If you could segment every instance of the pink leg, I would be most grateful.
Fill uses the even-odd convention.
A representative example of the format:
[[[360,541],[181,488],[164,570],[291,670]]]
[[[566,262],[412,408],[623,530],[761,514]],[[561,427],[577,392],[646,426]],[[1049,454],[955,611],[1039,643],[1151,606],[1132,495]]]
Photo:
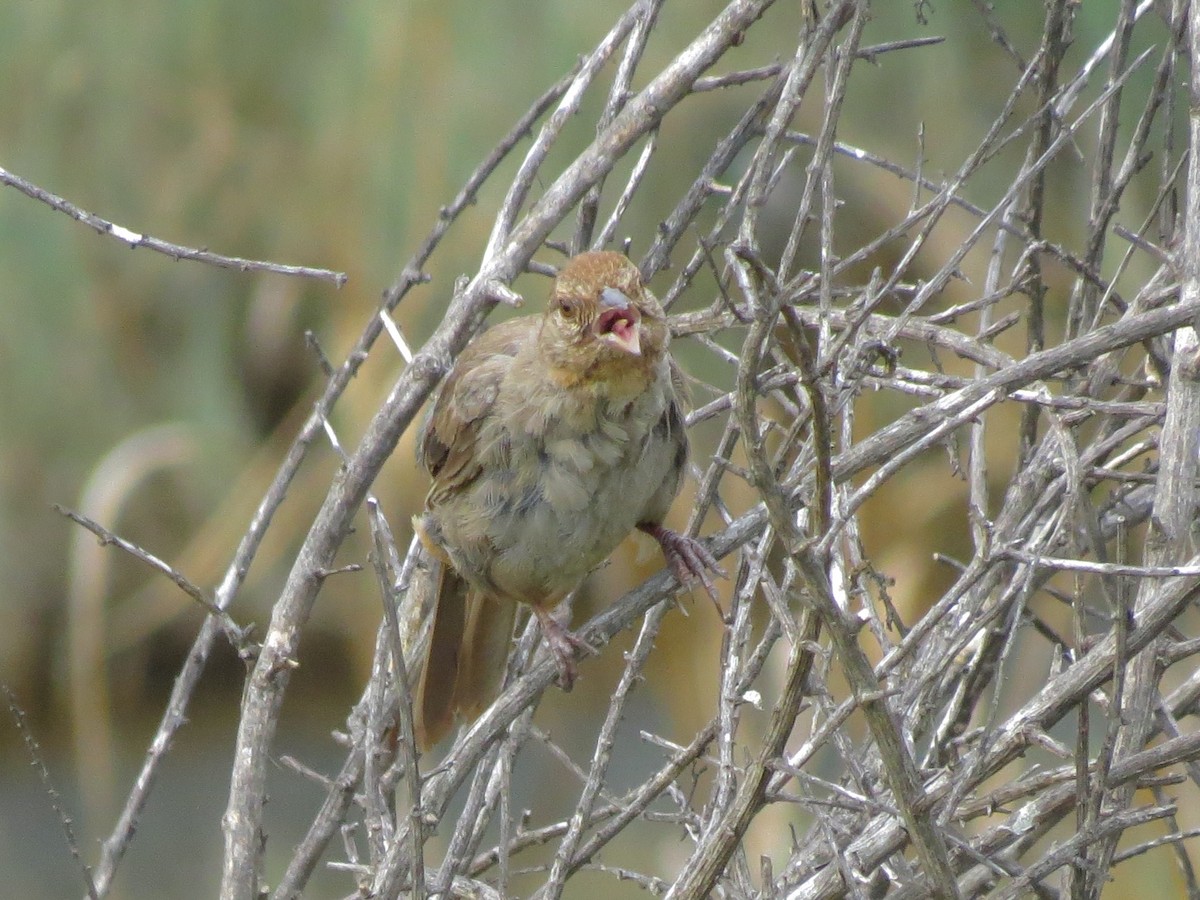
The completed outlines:
[[[571,691],[577,672],[575,657],[582,654],[596,654],[595,648],[573,634],[556,620],[550,611],[538,606],[531,606],[539,622],[544,640],[554,655],[559,671],[559,682],[563,690],[567,692]]]
[[[682,586],[699,580],[723,617],[714,585],[709,575],[709,571],[725,576],[714,557],[700,541],[667,528],[660,524],[638,524],[639,529],[653,537],[658,541],[671,570]]]

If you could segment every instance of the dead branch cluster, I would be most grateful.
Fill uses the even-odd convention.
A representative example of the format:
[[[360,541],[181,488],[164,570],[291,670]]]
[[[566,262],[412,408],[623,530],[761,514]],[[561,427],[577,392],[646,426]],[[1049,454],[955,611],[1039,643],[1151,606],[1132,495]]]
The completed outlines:
[[[233,599],[295,471],[356,372],[413,288],[456,217],[531,134],[475,274],[458,285],[441,325],[414,353],[364,434],[351,446],[284,584],[246,680],[226,815],[223,898],[298,897],[318,864],[341,869],[354,896],[580,896],[567,882],[589,870],[668,897],[1097,896],[1120,862],[1146,851],[1173,855],[1190,896],[1200,896],[1179,799],[1200,787],[1200,735],[1187,729],[1200,693],[1199,643],[1185,632],[1200,577],[1193,541],[1200,378],[1200,123],[1183,139],[1179,122],[1199,92],[1200,10],[1182,3],[1119,2],[1095,44],[1081,47],[1073,30],[1078,3],[1047,1],[1040,43],[1020,51],[983,2],[974,7],[1007,62],[1008,96],[954,172],[926,172],[915,122],[911,164],[844,142],[838,126],[857,72],[894,54],[923,54],[929,40],[867,45],[868,0],[835,0],[785,12],[766,0],[733,0],[658,71],[645,71],[661,2],[641,0],[515,126],[442,213],[315,406],[211,601],[237,618]],[[549,820],[512,803],[512,769],[530,741],[551,744],[531,715],[556,672],[529,629],[520,648],[529,660],[490,709],[436,759],[416,757],[408,699],[409,668],[419,649],[424,597],[411,587],[418,553],[398,547],[370,485],[451,361],[544,247],[574,252],[619,241],[624,214],[655,190],[656,164],[673,141],[708,147],[708,156],[637,259],[672,313],[675,342],[710,354],[711,368],[694,367],[694,434],[692,532],[703,535],[731,573],[710,720],[692,733],[631,733],[620,726],[679,586],[663,571],[581,626],[581,637],[598,648],[631,627],[638,633],[604,718],[582,758],[556,747],[579,779],[573,812]],[[373,675],[347,721],[343,769],[317,775],[327,794],[284,872],[264,873],[266,779],[283,701],[309,614],[353,521],[369,524],[383,608]],[[938,559],[945,578],[916,605],[897,603],[868,520],[915,467],[930,469],[933,491],[960,497]],[[138,783],[92,877],[97,895],[105,893],[213,643],[237,627],[212,615],[195,643]],[[847,183],[883,174],[907,184],[909,208],[851,239],[841,231]],[[606,97],[592,143],[554,172],[546,161],[585,98]],[[730,88],[747,93],[741,116],[681,136],[675,113]],[[797,29],[792,56],[739,69],[737,48],[785,19]],[[1088,218],[1065,239],[1050,226],[1053,197],[1082,172],[1088,180]],[[612,759],[623,741],[651,748],[658,762],[617,786]],[[1138,226],[1118,220],[1126,193],[1150,183],[1154,206]],[[623,853],[632,839],[674,847],[669,862]],[[1139,55],[1134,33],[1154,36]]]

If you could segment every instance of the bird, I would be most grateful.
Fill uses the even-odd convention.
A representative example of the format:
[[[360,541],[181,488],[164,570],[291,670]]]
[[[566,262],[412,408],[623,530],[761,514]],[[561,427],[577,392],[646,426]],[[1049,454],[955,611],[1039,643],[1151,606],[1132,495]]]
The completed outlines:
[[[663,308],[646,287],[639,270],[623,253],[591,250],[571,257],[558,272],[544,314],[515,318],[484,331],[464,348],[432,401],[418,440],[417,456],[433,479],[422,512],[413,519],[415,532],[440,569],[429,644],[414,703],[417,740],[423,751],[437,745],[459,717],[472,722],[495,697],[504,677],[518,607],[528,605],[557,664],[559,685],[569,692],[576,677],[575,657],[594,651],[553,616],[554,608],[635,529],[654,537],[680,584],[699,584],[716,601],[711,573],[723,574],[705,544],[662,524],[680,488],[689,451],[681,405],[686,393],[682,376],[669,351],[669,328]]]

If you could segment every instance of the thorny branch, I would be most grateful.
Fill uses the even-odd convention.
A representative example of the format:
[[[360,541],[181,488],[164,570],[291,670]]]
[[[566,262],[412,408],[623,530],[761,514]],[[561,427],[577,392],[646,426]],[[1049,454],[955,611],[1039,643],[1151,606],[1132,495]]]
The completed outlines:
[[[260,271],[289,276],[324,280],[341,287],[347,280],[346,274],[322,268],[301,266],[227,256],[202,249],[187,247],[126,228],[79,207],[67,200],[7,170],[0,168],[0,182],[71,217],[98,232],[121,241],[132,249],[146,248],[178,260],[192,260],[220,267],[246,272]]]
[[[577,725],[593,739],[582,754],[530,722],[556,674],[526,631],[501,697],[435,759],[416,760],[406,699],[407,664],[420,647],[419,553],[398,550],[375,502],[368,503],[383,612],[372,675],[348,720],[349,746],[273,896],[298,897],[323,858],[364,895],[571,896],[573,878],[617,877],[666,897],[1095,896],[1133,852],[1169,852],[1188,874],[1195,835],[1174,814],[1200,787],[1200,742],[1189,728],[1200,697],[1200,642],[1186,637],[1200,581],[1194,535],[1200,419],[1200,121],[1193,112],[1185,147],[1176,147],[1171,111],[1199,109],[1200,7],[1121,2],[1095,45],[1077,52],[1079,4],[1049,0],[1037,41],[1008,34],[996,10],[975,4],[1010,89],[960,157],[929,166],[922,129],[915,161],[899,162],[895,143],[838,133],[864,65],[886,66],[891,53],[930,53],[936,38],[862,45],[873,7],[867,0],[806,4],[798,17],[763,0],[732,1],[658,71],[646,71],[663,3],[640,0],[518,122],[442,215],[313,409],[212,600],[164,563],[142,556],[211,608],[144,771],[95,873],[95,894],[104,895],[213,641],[302,458],[455,218],[525,134],[535,134],[502,200],[476,273],[460,284],[440,326],[409,362],[334,481],[290,570],[245,689],[226,816],[222,897],[251,900],[274,878],[263,870],[263,845],[272,838],[264,786],[292,668],[323,581],[379,470],[432,388],[496,303],[518,300],[509,285],[542,247],[611,246],[628,211],[652,200],[669,150],[683,140],[700,149],[694,180],[672,199],[640,261],[647,279],[674,268],[663,294],[676,342],[710,361],[692,368],[695,496],[690,522],[731,570],[722,640],[700,725],[669,722],[635,735],[621,725],[652,675],[656,640],[680,586],[661,571],[580,627],[580,637],[600,649],[627,628],[640,629],[603,718]],[[574,779],[565,812],[542,794],[517,796],[521,762],[544,748]],[[855,216],[853,182],[878,185],[883,174],[907,181],[911,204]],[[892,580],[893,549],[946,563],[944,589]],[[733,89],[746,92],[741,108],[680,134],[678,112]],[[594,140],[554,172],[548,167],[587,100],[599,109]],[[1077,229],[1054,218],[1053,195],[1076,188],[1081,157],[1090,185],[1087,221]],[[752,55],[753,36],[786,22],[797,41],[776,60]],[[1154,198],[1136,219],[1123,221],[1130,196]],[[683,855],[638,851],[683,840]],[[636,750],[642,767],[630,774],[617,761]]]

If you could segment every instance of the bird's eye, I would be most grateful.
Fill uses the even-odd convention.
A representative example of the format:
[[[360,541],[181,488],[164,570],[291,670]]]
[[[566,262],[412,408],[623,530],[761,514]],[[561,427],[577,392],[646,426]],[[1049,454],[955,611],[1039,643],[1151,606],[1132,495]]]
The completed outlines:
[[[574,318],[577,312],[577,303],[573,298],[567,297],[563,297],[558,300],[559,311],[563,317],[569,319]]]

